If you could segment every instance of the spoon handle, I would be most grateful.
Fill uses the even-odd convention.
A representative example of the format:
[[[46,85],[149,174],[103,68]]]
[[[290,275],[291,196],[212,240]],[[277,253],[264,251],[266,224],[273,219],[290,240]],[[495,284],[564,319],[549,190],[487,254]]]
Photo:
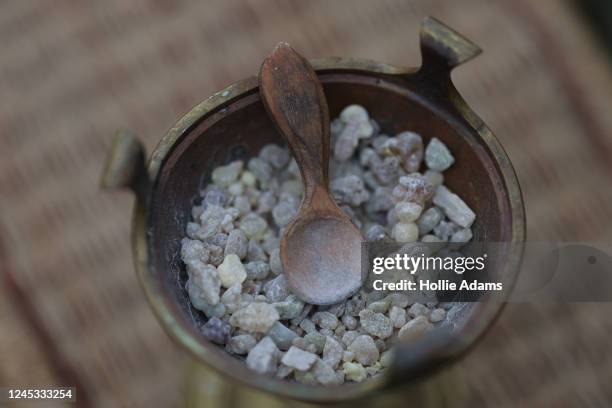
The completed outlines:
[[[328,174],[330,147],[329,112],[321,83],[309,62],[287,44],[281,41],[263,62],[259,77],[259,90],[264,105],[270,117],[289,146],[301,171],[304,187],[305,199],[312,198],[318,189],[322,188],[328,192]]]

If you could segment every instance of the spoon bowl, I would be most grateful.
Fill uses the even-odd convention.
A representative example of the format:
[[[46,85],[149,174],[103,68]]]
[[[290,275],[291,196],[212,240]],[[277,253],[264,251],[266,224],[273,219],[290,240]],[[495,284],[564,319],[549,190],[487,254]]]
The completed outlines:
[[[285,270],[292,273],[286,273],[288,283],[298,297],[309,303],[321,305],[338,303],[347,297],[355,293],[360,287],[365,277],[362,273],[361,258],[361,233],[346,216],[342,217],[337,212],[321,213],[314,216],[307,208],[304,215],[298,214],[295,220],[287,229],[281,242],[281,259]]]

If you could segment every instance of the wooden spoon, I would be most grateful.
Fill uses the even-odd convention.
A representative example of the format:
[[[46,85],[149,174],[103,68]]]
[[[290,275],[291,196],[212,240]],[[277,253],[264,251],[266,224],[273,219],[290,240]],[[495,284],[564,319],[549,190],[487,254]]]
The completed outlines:
[[[291,150],[301,171],[304,195],[299,212],[291,224],[287,226],[280,244],[281,261],[289,286],[296,295],[308,303],[323,305],[338,303],[357,291],[364,280],[361,269],[361,249],[362,235],[349,218],[336,204],[328,189],[329,179],[328,174],[330,147],[330,129],[328,108],[321,84],[309,62],[297,53],[287,43],[280,43],[262,64],[259,79],[260,95],[268,113]]]

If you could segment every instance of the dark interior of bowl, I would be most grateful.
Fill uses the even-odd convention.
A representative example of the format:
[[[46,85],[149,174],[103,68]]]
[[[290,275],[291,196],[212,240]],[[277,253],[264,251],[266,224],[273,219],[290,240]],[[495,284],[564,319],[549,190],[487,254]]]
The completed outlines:
[[[149,226],[149,252],[152,265],[150,270],[161,282],[170,301],[193,327],[205,322],[205,317],[191,306],[185,290],[186,273],[179,256],[181,239],[185,236],[185,227],[191,216],[191,206],[200,198],[199,191],[204,187],[213,168],[230,161],[255,155],[264,144],[272,142],[283,143],[266,114],[256,92],[252,92],[204,118],[178,141],[162,165],[153,193]],[[344,106],[351,104],[362,104],[380,124],[383,133],[395,134],[401,131],[410,130],[420,133],[426,144],[431,137],[436,136],[448,145],[456,160],[455,164],[445,172],[445,184],[458,193],[478,216],[473,226],[474,240],[506,241],[510,239],[511,221],[508,198],[501,172],[487,147],[457,114],[449,114],[447,107],[442,108],[422,94],[409,89],[417,85],[405,86],[383,80],[374,76],[351,73],[321,75],[332,118],[337,116]],[[468,313],[458,315],[455,319],[465,319]]]

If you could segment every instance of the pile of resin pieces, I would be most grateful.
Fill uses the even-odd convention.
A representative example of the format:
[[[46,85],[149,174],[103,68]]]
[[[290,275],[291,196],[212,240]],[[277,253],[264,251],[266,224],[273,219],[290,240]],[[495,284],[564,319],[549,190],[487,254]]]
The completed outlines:
[[[188,223],[180,254],[189,274],[186,288],[193,307],[205,315],[208,321],[199,328],[204,337],[223,348],[231,355],[245,361],[248,368],[258,373],[314,385],[330,386],[350,382],[360,382],[377,375],[392,362],[391,346],[394,342],[415,340],[443,322],[456,306],[451,303],[438,303],[433,295],[418,303],[405,292],[361,291],[341,303],[329,306],[316,306],[304,303],[289,291],[279,256],[279,243],[284,229],[296,214],[301,201],[302,189],[299,169],[286,148],[271,144],[263,147],[257,157],[250,158],[247,163],[236,161],[214,169],[211,182],[201,193],[203,201],[192,209],[193,222]],[[471,226],[476,215],[459,197],[443,185],[443,171],[452,166],[454,159],[448,148],[437,138],[433,137],[425,148],[421,135],[407,131],[393,137],[379,133],[381,129],[362,106],[350,104],[331,125],[333,159],[330,164],[330,188],[337,202],[362,232],[366,241],[388,240],[403,243],[416,242],[445,242],[457,248],[472,238]]]

